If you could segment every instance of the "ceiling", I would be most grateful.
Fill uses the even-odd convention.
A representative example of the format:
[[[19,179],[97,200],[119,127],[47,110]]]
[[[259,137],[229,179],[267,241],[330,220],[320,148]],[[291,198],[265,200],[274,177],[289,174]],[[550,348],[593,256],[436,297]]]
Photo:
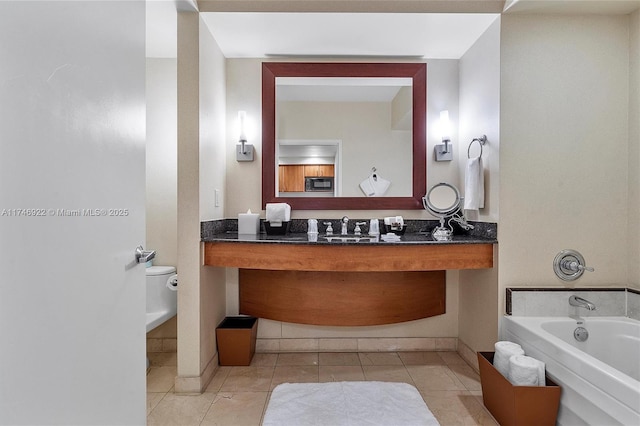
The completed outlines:
[[[204,20],[226,58],[258,58],[319,56],[336,57],[402,57],[459,59],[498,16],[497,14],[414,14],[368,13],[237,13],[203,13]]]
[[[370,4],[377,6],[376,13],[315,12],[312,5],[323,5],[317,1],[293,2],[288,6],[285,2],[236,0],[232,2],[181,0],[147,0],[147,57],[173,58],[177,56],[177,41],[176,9],[195,8],[197,4],[209,10],[224,6],[242,8],[244,12],[208,11],[200,14],[227,58],[254,58],[346,56],[350,57],[431,58],[459,59],[496,18],[500,13],[411,13],[409,8],[419,4],[422,10],[466,10],[459,5],[468,5],[468,9],[478,9],[478,2],[462,0],[412,2],[407,0],[380,1]],[[628,14],[640,8],[640,0],[507,0],[503,2],[487,1],[487,3],[504,5],[503,13],[512,14],[536,13],[559,14]],[[302,13],[287,12],[287,7],[306,6],[309,11]],[[345,8],[363,3],[343,0],[336,8],[343,4]],[[402,10],[408,13],[384,13],[381,5],[386,5],[386,10]]]

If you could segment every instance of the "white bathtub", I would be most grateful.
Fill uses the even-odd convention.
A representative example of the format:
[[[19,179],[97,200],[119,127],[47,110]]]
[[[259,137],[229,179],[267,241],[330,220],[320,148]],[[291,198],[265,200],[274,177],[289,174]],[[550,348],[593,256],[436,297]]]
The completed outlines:
[[[577,320],[567,317],[538,317],[504,316],[502,324],[500,339],[520,343],[526,354],[545,362],[548,375],[562,387],[558,425],[585,425],[604,426],[620,424],[625,425],[640,425],[640,322],[626,317],[599,317],[585,318],[584,324],[578,325]],[[578,342],[573,334],[577,326],[585,327],[590,334],[586,342]]]

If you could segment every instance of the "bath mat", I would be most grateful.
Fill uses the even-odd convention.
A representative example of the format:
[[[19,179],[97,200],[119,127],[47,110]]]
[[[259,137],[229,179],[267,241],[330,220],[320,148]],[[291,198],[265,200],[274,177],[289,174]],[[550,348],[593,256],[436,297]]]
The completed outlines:
[[[271,426],[312,425],[317,426],[398,425],[408,426],[419,425],[439,425],[415,387],[405,383],[371,382],[331,382],[327,383],[286,383],[277,386],[273,391],[264,416],[263,426]]]

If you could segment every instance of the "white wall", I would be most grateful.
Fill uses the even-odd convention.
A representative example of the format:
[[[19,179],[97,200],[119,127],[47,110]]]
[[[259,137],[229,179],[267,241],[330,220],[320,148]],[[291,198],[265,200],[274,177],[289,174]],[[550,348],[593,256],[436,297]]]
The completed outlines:
[[[478,217],[468,217],[488,222],[497,222],[499,217],[498,192],[499,188],[500,110],[500,19],[497,19],[473,45],[460,60],[460,147],[458,151],[460,170],[461,191],[464,191],[464,171],[468,156],[468,147],[471,140],[485,134],[488,140],[482,150],[482,157],[485,170],[485,208],[480,210]],[[498,308],[497,281],[497,249],[494,258],[494,268],[486,270],[460,270],[459,340],[474,350],[490,350],[497,337]],[[470,150],[472,158],[480,154],[479,145],[475,142]],[[476,362],[473,358],[468,361]]]
[[[640,219],[640,171],[640,9],[630,16],[630,46],[629,105],[629,233],[629,285],[636,288],[640,288]]]
[[[629,121],[629,29],[627,16],[519,16],[506,14],[502,18],[501,42],[500,191],[499,254],[500,312],[503,312],[504,288],[510,286],[591,286],[626,285],[628,281],[628,221],[638,219],[629,216],[627,197],[629,193],[628,169]],[[552,262],[557,252],[568,247],[580,251],[596,272],[586,274],[575,284],[561,282],[553,273]]]
[[[177,262],[177,112],[176,59],[147,58],[146,73],[147,119],[146,174],[146,248],[157,252],[154,264],[176,266]]]

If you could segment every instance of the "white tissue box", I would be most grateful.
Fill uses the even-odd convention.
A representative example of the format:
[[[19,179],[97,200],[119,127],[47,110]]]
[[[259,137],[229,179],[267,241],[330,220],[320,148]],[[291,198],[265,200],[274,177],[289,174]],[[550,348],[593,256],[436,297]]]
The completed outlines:
[[[555,426],[560,399],[561,387],[546,376],[546,386],[513,386],[493,365],[494,352],[477,352],[481,380],[483,403],[500,425],[531,425],[542,426],[546,425]]]
[[[259,214],[249,213],[242,213],[238,215],[238,234],[245,235],[257,235],[260,230],[259,223],[260,225]]]

